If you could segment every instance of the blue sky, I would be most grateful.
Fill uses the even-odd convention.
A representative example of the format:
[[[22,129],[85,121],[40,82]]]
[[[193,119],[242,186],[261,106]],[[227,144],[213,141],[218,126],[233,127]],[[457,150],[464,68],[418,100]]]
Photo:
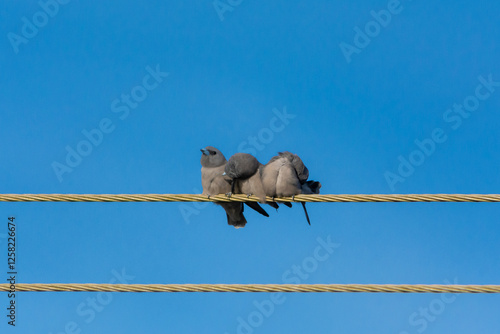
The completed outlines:
[[[287,150],[299,154],[310,170],[310,178],[322,181],[322,193],[499,193],[500,52],[497,2],[441,1],[357,1],[353,3],[225,0],[192,3],[181,1],[120,2],[120,6],[99,2],[41,0],[1,3],[0,37],[0,111],[1,137],[0,193],[200,193],[200,147],[217,146],[228,158],[238,151],[253,152],[263,164],[279,151]],[[499,204],[449,203],[392,203],[308,204],[313,226],[308,226],[300,206],[269,211],[270,219],[246,210],[248,225],[239,231],[227,225],[223,209],[212,204],[164,203],[1,203],[0,247],[6,248],[7,216],[17,216],[18,282],[37,283],[107,283],[121,280],[130,283],[320,283],[499,284]],[[17,328],[8,327],[5,315],[8,297],[1,293],[1,333],[107,333],[111,332],[240,333],[316,332],[357,333],[494,333],[500,328],[499,295],[367,294],[166,294],[18,293]]]

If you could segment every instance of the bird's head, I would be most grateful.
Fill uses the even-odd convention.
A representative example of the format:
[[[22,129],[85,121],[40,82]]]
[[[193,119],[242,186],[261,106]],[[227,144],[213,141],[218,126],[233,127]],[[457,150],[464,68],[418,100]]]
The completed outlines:
[[[226,163],[226,159],[224,156],[218,149],[211,146],[207,146],[207,147],[201,149],[202,154],[201,159],[201,165],[204,167],[218,167],[223,165]]]

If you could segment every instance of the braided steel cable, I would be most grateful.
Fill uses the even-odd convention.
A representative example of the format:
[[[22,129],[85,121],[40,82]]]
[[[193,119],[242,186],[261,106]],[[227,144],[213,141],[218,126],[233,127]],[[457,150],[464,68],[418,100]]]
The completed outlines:
[[[186,292],[231,292],[235,293],[250,292],[285,292],[290,293],[295,292],[306,293],[310,292],[321,293],[338,293],[342,292],[353,293],[500,293],[500,285],[405,285],[383,284],[301,284],[297,285],[289,284],[42,284],[20,283],[15,285],[15,291],[24,292],[151,292],[167,292],[171,293]],[[0,291],[10,291],[11,287],[10,284],[0,284]]]
[[[260,201],[257,197],[238,194],[230,197],[223,195],[208,196],[199,194],[0,194],[0,202],[249,202],[247,201],[256,202]],[[403,202],[500,202],[500,194],[359,194],[355,195],[345,194],[331,195],[333,194],[327,194],[323,195],[298,195],[293,198],[291,197],[275,198],[267,197],[267,201],[290,202]]]

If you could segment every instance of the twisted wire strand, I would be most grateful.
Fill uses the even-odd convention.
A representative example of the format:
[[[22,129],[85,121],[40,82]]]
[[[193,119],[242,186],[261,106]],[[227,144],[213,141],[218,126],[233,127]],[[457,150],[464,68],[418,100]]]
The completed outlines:
[[[500,285],[403,285],[381,284],[301,284],[297,285],[289,284],[42,284],[20,283],[15,286],[15,291],[26,292],[151,292],[168,292],[172,293],[181,292],[254,292],[285,292],[290,293],[295,292],[338,293],[342,292],[355,293],[500,293]],[[10,284],[0,284],[0,291],[10,291]]]
[[[229,197],[223,194],[209,197],[201,194],[0,194],[0,202],[249,202],[259,202],[258,197],[239,194]],[[500,194],[352,194],[339,194],[335,195],[331,194],[323,195],[298,195],[293,198],[289,197],[275,198],[267,197],[266,201],[291,202],[399,202],[500,202]]]

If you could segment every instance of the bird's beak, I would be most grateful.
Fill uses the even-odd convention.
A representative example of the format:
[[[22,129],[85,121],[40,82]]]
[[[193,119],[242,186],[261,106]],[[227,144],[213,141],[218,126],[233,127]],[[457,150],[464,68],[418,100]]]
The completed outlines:
[[[203,148],[199,150],[205,155],[210,155],[210,152],[206,149]]]

